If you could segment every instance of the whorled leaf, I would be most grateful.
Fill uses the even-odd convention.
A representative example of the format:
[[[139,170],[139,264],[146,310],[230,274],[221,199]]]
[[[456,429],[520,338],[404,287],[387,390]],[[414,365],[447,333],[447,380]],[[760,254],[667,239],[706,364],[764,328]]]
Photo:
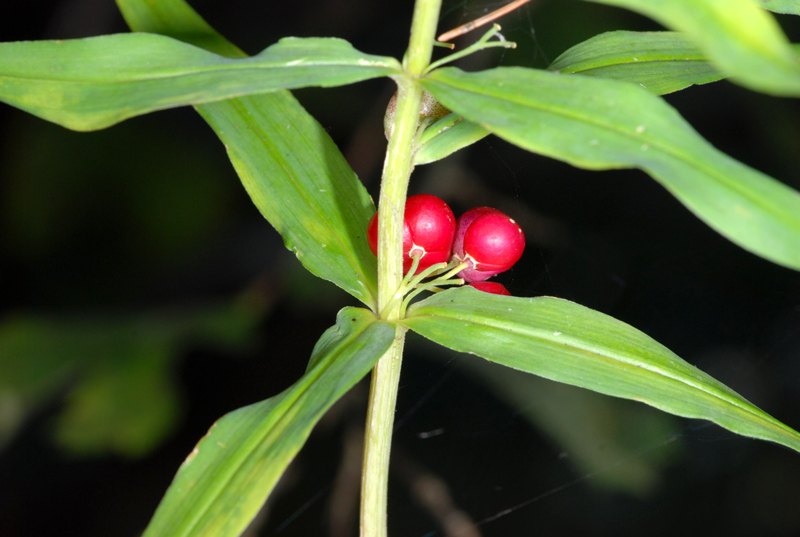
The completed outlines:
[[[197,109],[221,138],[244,185],[259,210],[282,236],[285,243],[310,272],[337,285],[371,307],[376,307],[377,287],[376,258],[369,249],[365,235],[366,225],[376,210],[366,190],[326,132],[287,91],[277,91],[272,93],[199,105]],[[242,53],[218,34],[182,0],[165,0],[155,3],[138,0],[116,0],[132,30],[162,32],[178,37],[190,36],[194,43],[208,47],[220,54],[238,55]]]
[[[368,310],[357,308],[344,308],[338,315],[336,325],[325,332],[312,353],[311,364],[304,376],[282,393],[265,401],[242,408],[228,414],[215,423],[183,463],[142,537],[237,537],[257,513],[287,466],[303,445],[314,426],[328,408],[369,372],[376,361],[394,341],[395,325],[379,320]]]
[[[587,0],[593,2],[614,5],[632,10],[652,18],[670,29],[682,32],[723,72],[728,74],[732,80],[754,90],[783,96],[800,96],[800,65],[779,25],[771,14],[757,6],[762,2],[751,0]]]
[[[706,223],[733,242],[771,261],[800,271],[800,193],[718,151],[694,131],[678,113],[661,99],[634,85],[617,81],[519,68],[499,68],[476,73],[466,73],[454,68],[443,68],[432,73],[420,83],[439,100],[455,112],[522,148],[589,169],[639,168],[647,172]]]
[[[557,381],[590,389],[605,394],[639,401],[679,416],[709,420],[739,434],[775,442],[800,452],[800,434],[757,408],[732,390],[681,359],[669,350],[638,330],[603,314],[568,301],[548,297],[524,298],[493,295],[465,287],[439,293],[410,307],[404,325],[427,338],[456,351],[471,353],[500,364]]]
[[[235,59],[227,58],[162,35],[134,33],[112,35],[73,40],[0,43],[0,100],[43,118],[74,130],[91,130],[107,127],[128,118],[156,110],[290,88],[342,85],[377,77],[398,74],[402,68],[394,58],[374,56],[360,53],[344,40],[332,38],[284,38],[254,57]]]
[[[578,74],[621,80],[638,84],[657,96],[680,90],[694,84],[703,84],[719,80],[724,77],[707,59],[691,41],[678,32],[645,32],[615,31],[600,34],[570,48],[553,61],[548,70],[561,73]]]

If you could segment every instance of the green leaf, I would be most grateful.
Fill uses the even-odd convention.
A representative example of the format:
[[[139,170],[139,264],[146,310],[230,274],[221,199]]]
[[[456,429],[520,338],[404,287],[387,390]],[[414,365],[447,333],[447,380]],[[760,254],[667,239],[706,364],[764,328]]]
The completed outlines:
[[[800,65],[779,25],[771,14],[757,6],[760,2],[752,0],[587,0],[592,2],[608,4],[629,9],[650,17],[671,29],[681,31],[702,50],[707,57],[723,72],[728,74],[736,82],[755,90],[777,95],[800,96]]]
[[[616,31],[601,34],[576,45],[564,52],[547,69],[561,73],[580,74],[626,81],[637,84],[658,96],[683,89],[694,84],[703,84],[719,80],[725,77],[688,38],[678,32],[642,32]],[[800,58],[800,45],[789,45],[796,57]]]
[[[700,136],[663,100],[634,85],[617,81],[517,68],[501,68],[475,73],[466,73],[454,68],[436,70],[420,83],[450,109],[520,147],[588,169],[640,168],[650,174],[707,224],[735,243],[765,258],[785,266],[800,270],[800,193],[718,151]]]
[[[433,341],[460,352],[467,352],[510,367],[557,381],[590,389],[605,394],[639,401],[680,416],[709,420],[739,434],[775,442],[800,452],[800,434],[768,415],[719,382],[681,359],[666,348],[634,328],[603,314],[564,300],[547,297],[525,298],[491,295],[467,287],[442,292],[412,306],[403,322],[410,329]]]
[[[365,189],[323,128],[309,116],[290,94],[270,95],[246,98],[199,106],[198,110],[222,140],[244,186],[260,211],[282,236],[286,247],[293,251],[308,270],[319,277],[331,281],[372,308],[377,304],[376,259],[369,248],[366,238],[367,225],[376,210]]]
[[[561,55],[547,69],[561,73],[580,74],[626,81],[640,85],[652,93],[658,95],[674,92],[695,84],[704,84],[722,79],[723,75],[705,58],[698,48],[680,33],[672,32],[640,32],[616,31],[601,34],[572,47]]]
[[[489,134],[487,130],[477,124],[464,120],[457,114],[449,114],[429,126],[425,131],[419,142],[414,158],[414,165],[422,165],[443,159],[451,154],[480,140]]]
[[[312,428],[330,406],[367,374],[377,360],[393,343],[396,325],[377,320],[371,312],[363,309],[345,308],[339,313],[336,326],[329,329],[318,342],[311,359],[313,365],[301,379],[282,393],[265,401],[231,412],[215,423],[182,465],[143,536],[181,537],[185,536],[232,537],[239,535],[257,513],[280,476],[306,440]]]
[[[759,4],[766,9],[777,13],[786,14],[800,15],[800,0],[759,0]]]
[[[369,249],[365,234],[367,223],[376,210],[366,190],[326,132],[287,91],[277,91],[269,94],[200,105],[196,108],[221,138],[244,185],[259,210],[282,236],[285,244],[312,274],[332,282],[371,307],[377,304],[377,266],[375,257]],[[117,0],[128,23],[134,30],[161,31],[178,36],[187,35],[221,53],[236,54],[238,50],[212,29],[181,0],[165,0],[155,3],[139,0]]]
[[[107,127],[128,118],[156,110],[290,88],[341,85],[402,72],[396,59],[362,54],[345,41],[332,38],[285,38],[252,58],[230,59],[168,37],[152,34],[135,33],[103,36],[77,40],[0,43],[0,100],[60,125],[77,130],[91,130]]]

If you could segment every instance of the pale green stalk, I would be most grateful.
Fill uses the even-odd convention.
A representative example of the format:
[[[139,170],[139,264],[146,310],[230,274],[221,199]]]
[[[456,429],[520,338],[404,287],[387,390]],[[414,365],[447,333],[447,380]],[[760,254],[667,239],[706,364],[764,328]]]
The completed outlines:
[[[422,74],[429,65],[442,0],[416,0],[409,47],[403,62],[409,77],[397,77],[398,91],[394,130],[388,147],[383,173],[379,205],[378,280],[379,284],[378,309],[382,318],[392,320],[400,318],[402,300],[394,300],[402,280],[402,230],[404,209],[411,169],[412,149],[418,121],[422,90],[414,79]],[[390,449],[395,408],[405,334],[405,329],[398,326],[395,343],[379,360],[372,373],[369,406],[366,425],[362,477],[360,532],[361,537],[387,537],[387,499]]]

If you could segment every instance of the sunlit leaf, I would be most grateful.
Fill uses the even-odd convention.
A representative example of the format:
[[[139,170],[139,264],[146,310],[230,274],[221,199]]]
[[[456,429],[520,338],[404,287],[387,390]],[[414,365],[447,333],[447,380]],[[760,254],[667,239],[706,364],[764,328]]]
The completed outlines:
[[[311,365],[306,374],[291,387],[274,397],[229,413],[216,422],[184,462],[143,536],[181,537],[186,536],[237,537],[255,516],[286,467],[303,445],[313,427],[329,407],[370,371],[377,359],[389,348],[395,337],[395,325],[379,321],[367,309],[345,308],[338,315],[337,324],[326,332],[317,344],[311,358]]]
[[[608,316],[568,301],[548,297],[526,298],[491,295],[467,287],[442,292],[412,306],[403,324],[431,340],[457,351],[475,354],[491,361],[557,381],[590,389],[604,394],[636,400],[680,416],[709,420],[742,435],[773,441],[800,452],[800,434],[763,412],[730,389],[686,362],[648,336],[629,326]]]
[[[718,151],[700,136],[663,100],[634,85],[611,80],[519,68],[501,68],[475,73],[466,73],[454,68],[445,68],[434,72],[420,82],[439,100],[455,112],[524,149],[563,160],[573,165],[590,169],[639,168],[647,172],[706,223],[733,242],[767,259],[794,269],[800,269],[800,193]]]
[[[284,38],[254,57],[235,59],[227,58],[168,37],[154,34],[132,33],[73,40],[0,43],[0,100],[43,118],[76,130],[91,130],[106,127],[130,117],[165,108],[211,102],[238,96],[311,86],[335,86],[399,73],[401,68],[396,59],[362,54],[345,41],[333,38]]]
[[[674,92],[694,84],[703,84],[719,80],[724,77],[692,43],[681,34],[674,32],[641,32],[615,31],[598,35],[570,48],[553,61],[548,70],[564,73],[579,74],[622,80],[638,84],[656,95]]]
[[[377,271],[375,257],[369,249],[365,234],[367,223],[376,210],[366,190],[326,132],[287,91],[277,91],[272,93],[199,105],[197,109],[220,137],[245,187],[259,210],[283,237],[284,242],[310,272],[337,285],[369,306],[376,307]],[[136,31],[160,31],[177,37],[189,35],[194,41],[220,53],[239,54],[238,49],[216,33],[188,6],[180,0],[165,0],[155,3],[138,0],[117,0],[129,25]]]
[[[734,81],[752,89],[772,94],[800,96],[800,65],[779,25],[770,13],[757,6],[763,2],[751,0],[587,0],[630,9],[652,18],[670,29],[682,32],[723,72],[728,74]]]

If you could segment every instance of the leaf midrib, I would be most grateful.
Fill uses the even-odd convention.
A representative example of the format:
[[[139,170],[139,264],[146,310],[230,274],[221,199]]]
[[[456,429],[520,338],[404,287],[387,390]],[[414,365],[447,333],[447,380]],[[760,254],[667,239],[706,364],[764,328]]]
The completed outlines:
[[[548,69],[548,71],[564,74],[581,74],[600,69],[631,65],[642,65],[662,63],[687,64],[700,63],[711,65],[706,58],[670,58],[658,59],[657,58],[633,61],[625,61],[621,59],[614,62],[591,67],[583,68],[576,70]]]
[[[319,70],[320,67],[339,68],[380,69],[388,72],[384,74],[364,73],[364,76],[373,77],[388,76],[399,72],[390,66],[373,64],[368,65],[346,62],[332,63],[303,63],[290,66],[282,65],[240,65],[236,63],[228,64],[224,67],[220,65],[199,68],[195,70],[186,72],[166,72],[162,74],[143,76],[134,76],[122,79],[112,78],[105,79],[97,78],[49,78],[41,76],[0,75],[0,80],[51,83],[58,83],[82,85],[95,85],[106,84],[110,85],[186,78],[194,76],[212,74],[224,75],[230,71],[240,72],[245,71],[275,71],[284,69],[289,70],[311,68]],[[276,89],[285,89],[280,87]]]

